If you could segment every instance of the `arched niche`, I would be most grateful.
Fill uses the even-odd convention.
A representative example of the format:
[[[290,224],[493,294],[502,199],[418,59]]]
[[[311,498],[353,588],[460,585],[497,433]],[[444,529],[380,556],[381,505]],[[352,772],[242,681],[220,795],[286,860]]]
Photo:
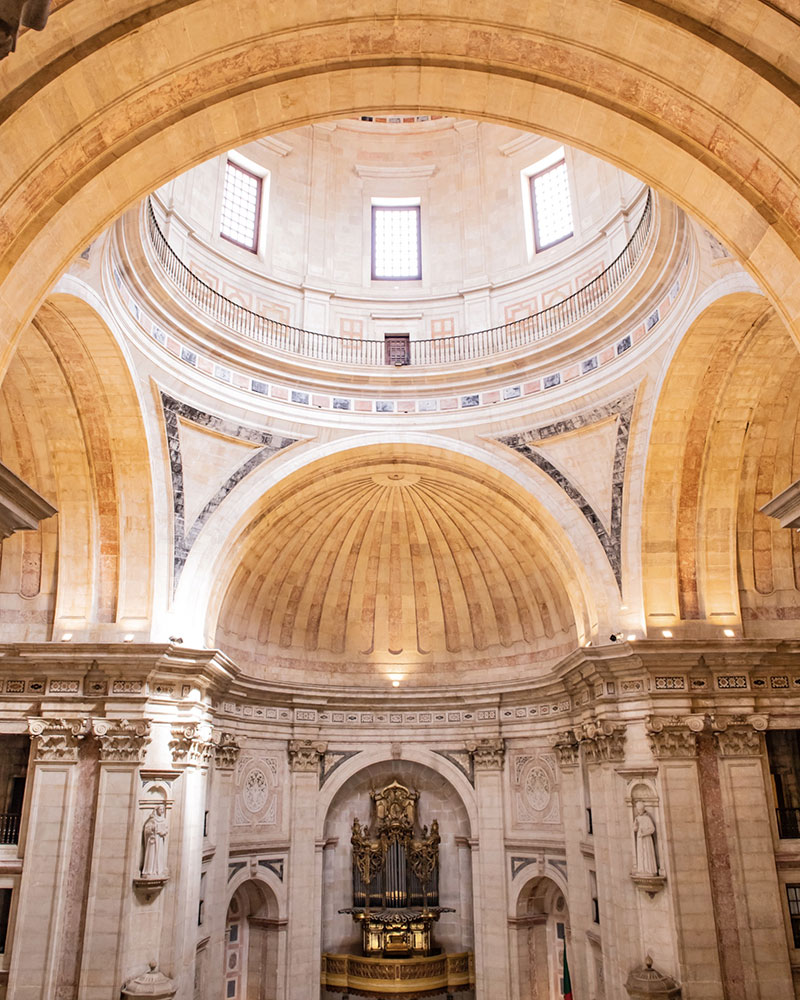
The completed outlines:
[[[751,269],[789,324],[800,316],[800,218],[793,138],[800,118],[788,54],[797,48],[800,29],[780,9],[745,0],[725,10],[661,6],[643,11],[633,5],[584,0],[565,11],[561,6],[475,4],[466,20],[461,6],[447,2],[430,11],[409,0],[385,8],[361,0],[323,14],[314,6],[248,5],[242,0],[148,7],[134,2],[111,19],[98,0],[58,7],[46,32],[29,34],[3,69],[3,149],[12,150],[0,199],[0,296],[5,314],[2,371],[11,344],[56,276],[122,209],[190,165],[257,136],[328,117],[397,109],[492,119],[557,137],[607,158],[659,188],[711,226]],[[69,112],[52,117],[54,106]]]
[[[369,791],[384,787],[395,780],[419,792],[418,817],[420,824],[430,825],[433,819],[438,819],[441,837],[440,852],[439,902],[442,907],[452,907],[455,912],[442,914],[434,929],[434,938],[439,947],[448,952],[461,952],[473,949],[472,876],[471,849],[469,845],[471,825],[467,806],[451,782],[431,767],[417,761],[400,758],[372,762],[358,769],[343,782],[332,797],[325,813],[324,826],[322,937],[322,952],[360,954],[360,933],[350,914],[339,914],[338,910],[352,905],[352,854],[350,840],[354,817],[362,823],[371,819]]]
[[[523,884],[516,898],[515,914],[512,920],[512,931],[517,959],[518,993],[520,1000],[559,1000],[563,997],[562,984],[564,947],[569,948],[569,913],[565,891],[555,880],[545,876],[535,876]],[[572,958],[570,950],[567,957]]]
[[[278,1000],[278,971],[282,963],[278,900],[269,885],[262,878],[244,878],[229,895],[225,926],[224,969],[224,996],[236,1000]]]

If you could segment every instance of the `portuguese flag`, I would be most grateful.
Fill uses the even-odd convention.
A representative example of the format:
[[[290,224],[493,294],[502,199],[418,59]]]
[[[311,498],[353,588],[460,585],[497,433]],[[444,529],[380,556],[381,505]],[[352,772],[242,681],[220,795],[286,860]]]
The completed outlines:
[[[564,1000],[573,1000],[573,997],[566,950],[566,942],[565,944],[563,955],[563,994]]]

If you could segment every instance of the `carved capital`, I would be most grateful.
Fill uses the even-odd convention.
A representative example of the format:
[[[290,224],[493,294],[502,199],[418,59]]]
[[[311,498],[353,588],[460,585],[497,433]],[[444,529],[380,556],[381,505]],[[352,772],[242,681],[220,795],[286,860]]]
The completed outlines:
[[[505,742],[502,738],[485,738],[475,742],[466,744],[466,749],[470,754],[475,770],[502,770],[504,762]]]
[[[206,723],[192,723],[172,726],[172,738],[169,744],[174,764],[181,765],[207,766],[213,747],[211,726]]]
[[[28,719],[28,730],[31,738],[37,740],[36,753],[36,762],[77,762],[79,743],[89,734],[89,725],[87,719],[46,719],[33,717]]]
[[[92,719],[92,730],[100,745],[100,762],[140,763],[144,758],[146,748],[150,741],[149,734],[149,722],[145,720],[137,720],[133,722],[126,720]]]
[[[727,757],[758,756],[762,753],[762,742],[759,734],[767,729],[767,717],[762,715],[750,716],[714,716],[711,722],[719,755]]]
[[[238,742],[232,733],[222,732],[214,746],[215,768],[223,770],[230,770],[234,768],[240,753],[240,747]]]
[[[559,734],[554,742],[553,747],[558,757],[560,768],[575,766],[579,763],[579,743],[574,730],[570,729]]]
[[[291,770],[295,772],[309,772],[318,773],[322,759],[327,750],[327,743],[308,740],[290,740],[288,744],[289,765]]]
[[[696,756],[696,741],[697,733],[702,729],[702,725],[698,728],[694,717],[653,717],[646,718],[645,726],[653,755],[657,758],[688,758]]]
[[[624,760],[624,747],[626,735],[625,725],[607,722],[598,723],[591,721],[582,725],[576,732],[577,739],[584,752],[586,758],[590,763],[619,762]]]

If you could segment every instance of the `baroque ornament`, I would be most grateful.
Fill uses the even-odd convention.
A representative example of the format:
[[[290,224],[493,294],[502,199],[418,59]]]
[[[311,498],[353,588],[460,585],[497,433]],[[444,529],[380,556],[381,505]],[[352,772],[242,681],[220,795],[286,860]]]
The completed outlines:
[[[616,762],[624,760],[624,746],[626,735],[625,725],[604,721],[599,723],[591,721],[583,724],[576,732],[577,739],[582,747],[587,760],[592,763],[600,763],[606,761],[612,761]]]
[[[645,726],[653,754],[657,758],[688,758],[696,756],[696,748],[698,730],[694,718],[670,717],[665,718],[652,716],[646,719]]]
[[[220,770],[232,770],[235,766],[240,753],[240,745],[232,733],[223,732],[215,744],[214,749],[215,767]]]

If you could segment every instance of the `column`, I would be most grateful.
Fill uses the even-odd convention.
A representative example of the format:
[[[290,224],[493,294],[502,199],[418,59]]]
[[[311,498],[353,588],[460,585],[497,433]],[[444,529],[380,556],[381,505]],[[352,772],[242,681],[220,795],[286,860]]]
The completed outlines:
[[[289,764],[291,773],[290,848],[288,860],[288,905],[287,948],[289,960],[287,964],[286,1000],[305,1000],[319,992],[320,966],[321,877],[322,851],[316,845],[316,807],[319,784],[320,762],[327,748],[325,743],[302,740],[290,740],[288,746]]]
[[[131,910],[134,904],[133,878],[136,874],[140,843],[137,801],[138,797],[139,770],[149,738],[149,723],[145,720],[121,720],[93,719],[92,730],[99,743],[99,780],[95,812],[81,959],[79,997],[83,1000],[104,1000],[118,991],[128,970],[127,953]]]
[[[474,898],[476,978],[476,1000],[507,1000],[510,995],[510,967],[506,864],[504,832],[503,786],[504,740],[486,739],[467,745],[473,763],[478,814],[477,848],[474,876]]]
[[[206,910],[209,938],[207,972],[201,996],[210,1000],[216,1000],[224,996],[225,936],[226,932],[228,860],[233,801],[233,775],[240,748],[232,733],[222,733],[214,748],[214,766],[211,778],[210,793],[206,806],[209,811],[209,832],[207,847],[213,845],[214,853],[207,869]]]
[[[24,855],[8,989],[8,1000],[39,1000],[43,997],[63,996],[63,986],[74,986],[74,974],[68,974],[66,985],[59,965],[65,949],[64,937],[80,901],[79,887],[86,865],[79,855],[84,836],[85,803],[81,795],[82,790],[91,792],[91,773],[95,761],[88,758],[78,767],[80,745],[88,733],[87,720],[30,718],[28,731],[37,742],[28,793],[30,804],[24,845],[20,845],[20,853]],[[78,888],[70,883],[77,878]],[[78,777],[90,779],[81,783]]]

